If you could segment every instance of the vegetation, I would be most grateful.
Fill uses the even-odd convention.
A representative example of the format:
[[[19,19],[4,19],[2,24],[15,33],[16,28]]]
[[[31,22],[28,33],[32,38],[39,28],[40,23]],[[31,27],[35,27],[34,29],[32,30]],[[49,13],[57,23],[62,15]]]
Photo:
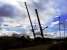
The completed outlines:
[[[39,37],[38,37],[34,39],[30,39],[29,36],[26,38],[23,36],[19,38],[13,36],[11,37],[3,36],[5,37],[0,37],[0,50],[15,49],[19,48],[23,48],[33,47],[37,48],[34,46],[39,46],[37,47],[42,46],[46,47],[51,46],[50,48],[52,50],[51,47],[52,49],[52,45],[54,45],[53,41],[54,42],[59,42],[59,44],[63,42],[65,42],[65,44],[67,44],[67,40],[66,39],[60,40],[62,39],[55,39],[43,38],[43,39]],[[59,46],[59,45],[58,44],[58,46]]]

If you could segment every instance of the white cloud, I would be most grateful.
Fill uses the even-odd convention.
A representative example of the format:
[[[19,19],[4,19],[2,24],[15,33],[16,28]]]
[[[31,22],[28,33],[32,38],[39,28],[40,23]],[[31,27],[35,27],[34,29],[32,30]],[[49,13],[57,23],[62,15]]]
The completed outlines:
[[[4,2],[4,0],[0,0],[0,2],[1,2],[12,5],[16,7],[17,9],[14,11],[18,13],[15,14],[19,14],[19,17],[15,17],[13,18],[5,17],[4,19],[4,23],[3,21],[2,25],[9,25],[6,27],[15,27],[20,26],[25,28],[25,30],[27,26],[31,26],[30,25],[27,13],[24,3],[24,2],[28,2],[27,3],[31,17],[32,21],[34,22],[34,21],[37,22],[37,17],[36,19],[35,9],[38,9],[39,16],[42,24],[47,25],[48,25],[48,23],[52,21],[53,17],[58,15],[58,16],[62,13],[60,7],[58,7],[59,3],[55,2],[55,0],[7,0]],[[51,27],[52,27],[57,24],[58,24],[58,21],[51,23]],[[60,2],[62,1],[57,1]],[[2,26],[5,27],[7,26]],[[0,5],[1,7],[1,3]],[[57,4],[56,5],[56,3],[57,3]],[[29,29],[29,28],[28,27],[28,29]],[[5,31],[4,30],[4,32],[5,32]],[[51,34],[51,33],[50,32],[50,34]],[[35,21],[35,20],[36,20],[36,21]]]
[[[9,27],[13,27],[22,26],[26,24],[24,23],[28,20],[26,19],[25,21],[22,17],[16,18],[5,17],[3,18],[4,22],[2,22],[2,25],[8,25]],[[29,23],[28,21],[27,25]],[[23,20],[22,21],[22,19],[23,19]]]
[[[55,25],[59,24],[59,21],[55,21],[57,22],[52,22],[50,26],[50,27],[54,27]]]

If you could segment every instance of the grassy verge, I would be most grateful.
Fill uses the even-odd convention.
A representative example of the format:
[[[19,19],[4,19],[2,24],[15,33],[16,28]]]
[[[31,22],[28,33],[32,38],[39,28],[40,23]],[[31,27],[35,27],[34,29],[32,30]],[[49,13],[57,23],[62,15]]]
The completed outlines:
[[[27,48],[23,48],[13,49],[9,49],[12,50],[48,50],[48,48],[53,44],[49,44],[45,45],[40,45]]]

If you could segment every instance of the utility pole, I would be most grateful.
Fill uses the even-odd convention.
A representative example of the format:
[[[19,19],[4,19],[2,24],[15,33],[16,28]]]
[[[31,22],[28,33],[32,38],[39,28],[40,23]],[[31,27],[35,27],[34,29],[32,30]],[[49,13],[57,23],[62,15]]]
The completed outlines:
[[[43,39],[44,37],[42,27],[40,21],[37,9],[35,9],[35,11],[37,18],[40,29],[41,35]]]
[[[60,15],[59,18],[59,28],[60,40],[61,38],[61,32],[60,27],[61,29],[60,25],[61,25],[60,19]]]
[[[33,35],[35,39],[35,34],[33,26],[30,15],[28,9],[26,2],[25,3],[25,4],[28,15],[30,22],[32,29]]]
[[[65,36],[65,18],[63,22],[64,28],[64,38]]]

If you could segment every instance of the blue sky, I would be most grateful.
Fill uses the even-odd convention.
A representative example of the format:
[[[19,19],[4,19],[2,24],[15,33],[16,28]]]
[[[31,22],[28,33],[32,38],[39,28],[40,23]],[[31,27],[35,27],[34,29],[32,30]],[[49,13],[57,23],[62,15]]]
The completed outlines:
[[[24,3],[24,2],[28,2],[27,3],[29,10],[29,11],[31,15],[31,18],[34,25],[34,22],[37,26],[38,24],[36,16],[34,9],[38,9],[39,15],[41,22],[42,25],[45,25],[41,27],[45,27],[48,26],[49,28],[48,27],[47,32],[51,34],[51,32],[58,32],[58,28],[59,20],[56,18],[61,17],[61,23],[63,20],[67,21],[67,2],[66,4],[67,0],[7,0],[3,1],[5,0],[0,0],[0,29],[1,27],[0,32],[12,32],[12,31],[25,33],[29,32],[30,34],[30,29],[31,29],[28,17]],[[62,26],[61,26],[62,28],[64,27]],[[61,31],[63,31],[62,29]],[[57,16],[59,17],[56,17]],[[63,18],[64,17],[66,18]]]

